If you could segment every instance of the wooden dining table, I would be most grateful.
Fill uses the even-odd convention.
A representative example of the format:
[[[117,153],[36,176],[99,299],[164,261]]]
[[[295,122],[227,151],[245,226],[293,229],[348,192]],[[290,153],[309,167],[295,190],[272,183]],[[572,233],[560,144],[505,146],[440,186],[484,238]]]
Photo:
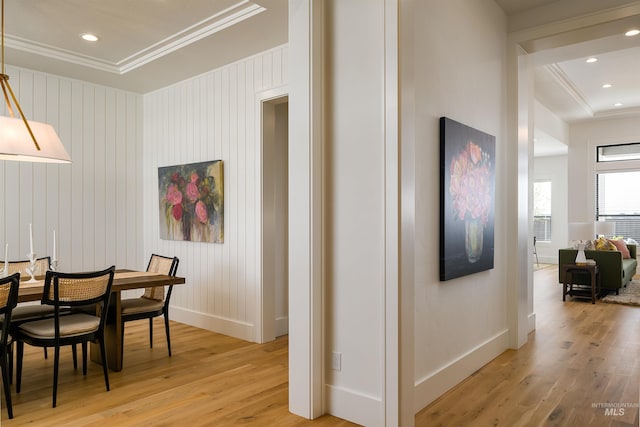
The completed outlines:
[[[105,346],[107,354],[107,363],[110,369],[116,371],[122,371],[123,352],[122,337],[124,332],[121,317],[121,291],[152,287],[185,284],[185,278],[165,275],[156,273],[127,270],[117,270],[114,276],[111,292],[110,303],[105,329]],[[40,276],[35,284],[21,281],[18,295],[18,302],[40,301],[44,288],[44,276]],[[91,344],[91,360],[101,364],[99,344]]]

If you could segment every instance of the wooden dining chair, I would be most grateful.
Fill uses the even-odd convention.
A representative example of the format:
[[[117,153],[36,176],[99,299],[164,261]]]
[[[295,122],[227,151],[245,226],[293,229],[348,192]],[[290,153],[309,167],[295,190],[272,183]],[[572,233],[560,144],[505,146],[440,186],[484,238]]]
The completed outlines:
[[[53,305],[55,317],[22,323],[19,327],[15,339],[17,343],[17,366],[16,393],[21,392],[22,366],[25,343],[34,346],[54,348],[54,365],[53,400],[52,406],[56,408],[60,347],[78,344],[82,344],[83,376],[87,371],[87,342],[99,341],[106,389],[110,390],[104,338],[104,333],[107,310],[115,270],[114,266],[104,270],[86,273],[66,273],[47,271],[45,279],[42,300],[42,304]],[[63,315],[63,309],[70,309],[77,306],[84,306],[97,303],[99,310],[94,314],[74,312]]]
[[[18,272],[22,274],[28,275],[26,269],[30,267],[30,260],[24,260],[20,261],[8,261],[8,274],[12,274]],[[50,256],[45,257],[37,258],[35,262],[35,267],[34,276],[44,276],[50,268]],[[0,262],[0,267],[4,266]]]
[[[2,321],[0,340],[0,364],[6,404],[9,419],[13,419],[13,412],[10,387],[10,372],[8,368],[9,356],[11,353],[11,340],[10,329],[12,316],[12,312],[15,308],[17,304],[20,277],[20,273],[15,273],[6,277],[0,278],[0,317]]]
[[[122,347],[124,347],[124,322],[143,319],[149,319],[149,330],[150,348],[153,348],[153,318],[164,315],[165,331],[169,356],[171,356],[170,332],[168,311],[173,285],[169,285],[166,296],[164,286],[146,288],[144,294],[137,298],[130,298],[121,300],[122,338]],[[168,257],[155,254],[152,254],[147,267],[147,272],[159,273],[175,277],[179,261],[177,257]]]
[[[16,325],[24,321],[36,320],[41,318],[52,317],[54,311],[52,306],[37,304],[24,304],[16,307],[13,311],[12,318],[12,322]],[[29,276],[26,270],[30,265],[30,261],[12,261],[8,262],[8,274],[18,273]],[[33,275],[40,276],[44,276],[50,267],[50,257],[48,256],[36,259],[36,270]]]
[[[53,317],[54,311],[52,306],[37,304],[21,304],[14,309],[12,314],[11,333],[13,333],[22,322],[43,319],[49,317]],[[30,260],[25,260],[21,261],[9,261],[7,264],[8,274],[19,273],[24,276],[29,276],[26,269],[30,267]],[[34,276],[44,276],[50,267],[50,256],[36,258]],[[9,365],[10,381],[12,381],[13,363],[13,350],[9,355]],[[46,346],[43,350],[45,359],[48,357]],[[76,359],[74,356],[74,366],[76,366]],[[0,266],[4,265],[0,263]]]

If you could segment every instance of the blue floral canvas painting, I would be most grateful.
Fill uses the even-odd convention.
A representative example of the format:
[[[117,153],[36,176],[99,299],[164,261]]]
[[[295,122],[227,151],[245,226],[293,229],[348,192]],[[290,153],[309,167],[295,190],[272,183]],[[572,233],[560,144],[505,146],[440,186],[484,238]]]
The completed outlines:
[[[495,188],[495,137],[491,135],[445,117],[441,117],[440,123],[440,280],[446,280],[494,268],[494,222]]]

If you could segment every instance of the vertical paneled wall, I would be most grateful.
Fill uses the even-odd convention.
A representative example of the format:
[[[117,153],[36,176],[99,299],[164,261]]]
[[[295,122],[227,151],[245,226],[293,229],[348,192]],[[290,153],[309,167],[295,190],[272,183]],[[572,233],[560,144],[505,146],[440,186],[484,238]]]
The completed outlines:
[[[57,232],[59,266],[62,271],[83,271],[102,268],[115,264],[119,268],[145,268],[142,253],[142,173],[141,169],[142,143],[142,95],[14,67],[7,67],[11,84],[28,119],[48,123],[54,126],[72,159],[72,164],[61,165],[10,161],[0,161],[0,199],[4,201],[0,213],[0,253],[4,254],[4,242],[9,243],[9,260],[25,259],[29,249],[29,223],[33,224],[34,251],[38,256],[52,255],[53,229]],[[8,115],[3,102],[0,111],[3,115]]]
[[[175,287],[172,299],[172,319],[253,341],[256,310],[256,298],[260,281],[260,186],[259,168],[261,163],[258,127],[260,118],[256,106],[256,97],[259,92],[287,85],[287,48],[282,46],[157,91],[144,96],[143,201],[144,254],[155,253],[178,256],[180,260],[178,274],[187,278],[187,284]],[[224,244],[160,240],[157,167],[219,159],[224,161]]]

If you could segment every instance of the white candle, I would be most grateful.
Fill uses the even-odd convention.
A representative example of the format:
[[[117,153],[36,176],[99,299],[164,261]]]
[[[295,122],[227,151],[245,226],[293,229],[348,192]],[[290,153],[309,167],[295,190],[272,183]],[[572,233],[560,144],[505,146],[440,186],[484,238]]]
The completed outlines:
[[[8,262],[8,243],[6,243],[5,248],[5,259],[4,261],[6,266]]]
[[[34,253],[33,248],[33,236],[32,229],[32,225],[30,222],[30,254],[32,254]]]
[[[55,261],[57,260],[56,251],[56,232],[54,228],[53,233],[53,261]]]

